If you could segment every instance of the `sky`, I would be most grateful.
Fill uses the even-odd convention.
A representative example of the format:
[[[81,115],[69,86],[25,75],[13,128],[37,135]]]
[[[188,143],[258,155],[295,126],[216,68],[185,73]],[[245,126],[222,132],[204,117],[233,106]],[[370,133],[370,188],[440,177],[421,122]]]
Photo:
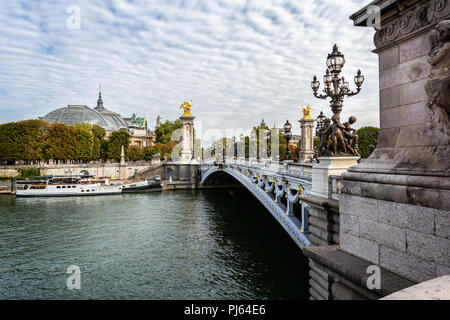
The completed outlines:
[[[378,87],[378,57],[373,51],[373,28],[355,27],[349,16],[367,4],[370,0],[170,0],[102,0],[94,1],[72,0],[66,1],[0,0],[0,123],[41,117],[53,110],[72,104],[83,104],[95,108],[100,83],[105,107],[126,117],[131,117],[132,113],[146,117],[151,127],[159,114],[163,120],[177,118],[183,113],[178,107],[190,98],[193,102],[192,112],[205,129],[236,130],[247,129],[260,123],[263,118],[268,125],[281,127],[287,119],[294,125],[293,133],[300,132],[298,120],[302,117],[301,104],[312,105],[314,118],[322,109],[327,116],[332,116],[328,101],[316,99],[312,93],[310,82],[315,74],[321,80],[326,68],[326,58],[335,42],[346,58],[343,74],[354,88],[353,78],[357,70],[361,68],[366,80],[359,95],[345,99],[341,119],[347,119],[351,114],[357,117],[356,128],[367,125],[379,126]]]

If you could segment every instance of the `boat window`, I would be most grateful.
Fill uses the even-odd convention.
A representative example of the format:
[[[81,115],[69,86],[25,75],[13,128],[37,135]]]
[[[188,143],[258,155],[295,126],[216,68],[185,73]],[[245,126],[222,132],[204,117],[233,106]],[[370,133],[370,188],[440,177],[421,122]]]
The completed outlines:
[[[62,188],[66,188],[66,186],[62,186]]]
[[[58,186],[57,185],[57,189],[60,189],[62,187]]]
[[[82,189],[81,192],[82,192],[86,191]]]

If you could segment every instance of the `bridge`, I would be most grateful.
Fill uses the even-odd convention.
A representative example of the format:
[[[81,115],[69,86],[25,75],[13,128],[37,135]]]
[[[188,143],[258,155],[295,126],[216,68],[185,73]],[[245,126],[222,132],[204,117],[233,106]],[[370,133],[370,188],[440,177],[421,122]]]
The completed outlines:
[[[237,181],[247,189],[254,197],[260,201],[290,236],[301,249],[310,246],[310,242],[308,238],[308,219],[309,205],[304,203],[299,199],[299,195],[306,195],[311,192],[312,182],[312,165],[308,164],[302,164],[270,162],[260,162],[241,159],[228,159],[222,163],[217,163],[213,160],[204,161],[200,166],[201,176],[201,184],[204,186],[210,186],[223,183],[231,178]]]

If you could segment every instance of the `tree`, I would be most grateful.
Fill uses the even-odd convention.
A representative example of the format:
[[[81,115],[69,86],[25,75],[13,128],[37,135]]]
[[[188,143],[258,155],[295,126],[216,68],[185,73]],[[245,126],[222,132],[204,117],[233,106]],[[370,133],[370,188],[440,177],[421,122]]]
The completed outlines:
[[[106,134],[106,130],[102,127],[98,125],[92,125],[91,127],[91,131],[93,135],[93,139],[92,154],[91,159],[93,160],[97,160],[101,157],[102,149],[102,142],[104,141]]]
[[[75,157],[73,158],[76,160],[83,160],[87,161],[92,159],[93,148],[93,144],[94,138],[92,133],[91,128],[81,127],[75,127],[76,133]]]
[[[44,150],[44,155],[46,159],[51,159],[68,160],[75,159],[76,153],[77,140],[78,136],[77,131],[75,127],[57,123],[54,123],[48,127],[48,135],[45,143]]]
[[[154,155],[159,154],[161,155],[162,152],[159,146],[158,145],[154,145],[154,146],[146,148],[144,151],[144,160],[149,161],[151,161]]]
[[[45,141],[48,135],[48,124],[41,120],[26,120],[21,122],[23,133],[22,131],[23,139],[23,152],[22,159],[27,160],[34,161],[44,159],[44,151]]]
[[[178,118],[177,120],[172,122],[168,120],[160,125],[155,131],[156,137],[156,143],[159,143],[164,144],[170,142],[171,142],[172,133],[177,129],[183,128],[182,127],[181,122]]]
[[[132,145],[128,147],[127,157],[129,161],[139,161],[144,159],[144,150],[139,147],[135,145]]]
[[[374,144],[378,137],[379,131],[380,129],[376,127],[371,126],[367,126],[359,129],[355,132],[358,135],[359,139],[359,154],[360,152],[362,158],[366,158],[370,156],[370,145]]]
[[[168,159],[172,159],[171,158],[172,149],[179,143],[177,142],[172,141],[162,144],[160,144],[160,143],[156,145],[161,151],[161,156],[164,157],[164,156],[168,158]]]
[[[111,159],[115,159],[120,160],[121,156],[121,147],[123,146],[126,152],[128,148],[130,143],[130,137],[131,137],[129,133],[125,131],[115,131],[110,134],[108,141],[106,153],[108,158]]]
[[[23,127],[22,123],[18,122],[13,122],[0,125],[0,159],[4,161],[11,161],[23,159],[24,153],[24,144]]]

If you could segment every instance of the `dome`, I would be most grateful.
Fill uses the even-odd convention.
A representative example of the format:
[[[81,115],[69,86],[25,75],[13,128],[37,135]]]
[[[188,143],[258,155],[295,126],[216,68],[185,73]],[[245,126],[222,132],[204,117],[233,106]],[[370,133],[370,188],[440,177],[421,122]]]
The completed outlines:
[[[83,105],[69,105],[66,107],[57,109],[49,113],[41,119],[51,124],[56,123],[60,123],[64,124],[71,125],[78,123],[87,123],[102,126],[105,130],[110,131],[114,131],[119,130],[122,128],[127,128],[120,116],[110,111],[108,115],[104,115],[96,110],[92,109],[87,106]]]
[[[118,114],[108,110],[104,108],[103,110],[96,111],[101,114],[103,118],[106,122],[108,127],[113,128],[115,129],[113,130],[127,129],[127,126],[123,118]]]

